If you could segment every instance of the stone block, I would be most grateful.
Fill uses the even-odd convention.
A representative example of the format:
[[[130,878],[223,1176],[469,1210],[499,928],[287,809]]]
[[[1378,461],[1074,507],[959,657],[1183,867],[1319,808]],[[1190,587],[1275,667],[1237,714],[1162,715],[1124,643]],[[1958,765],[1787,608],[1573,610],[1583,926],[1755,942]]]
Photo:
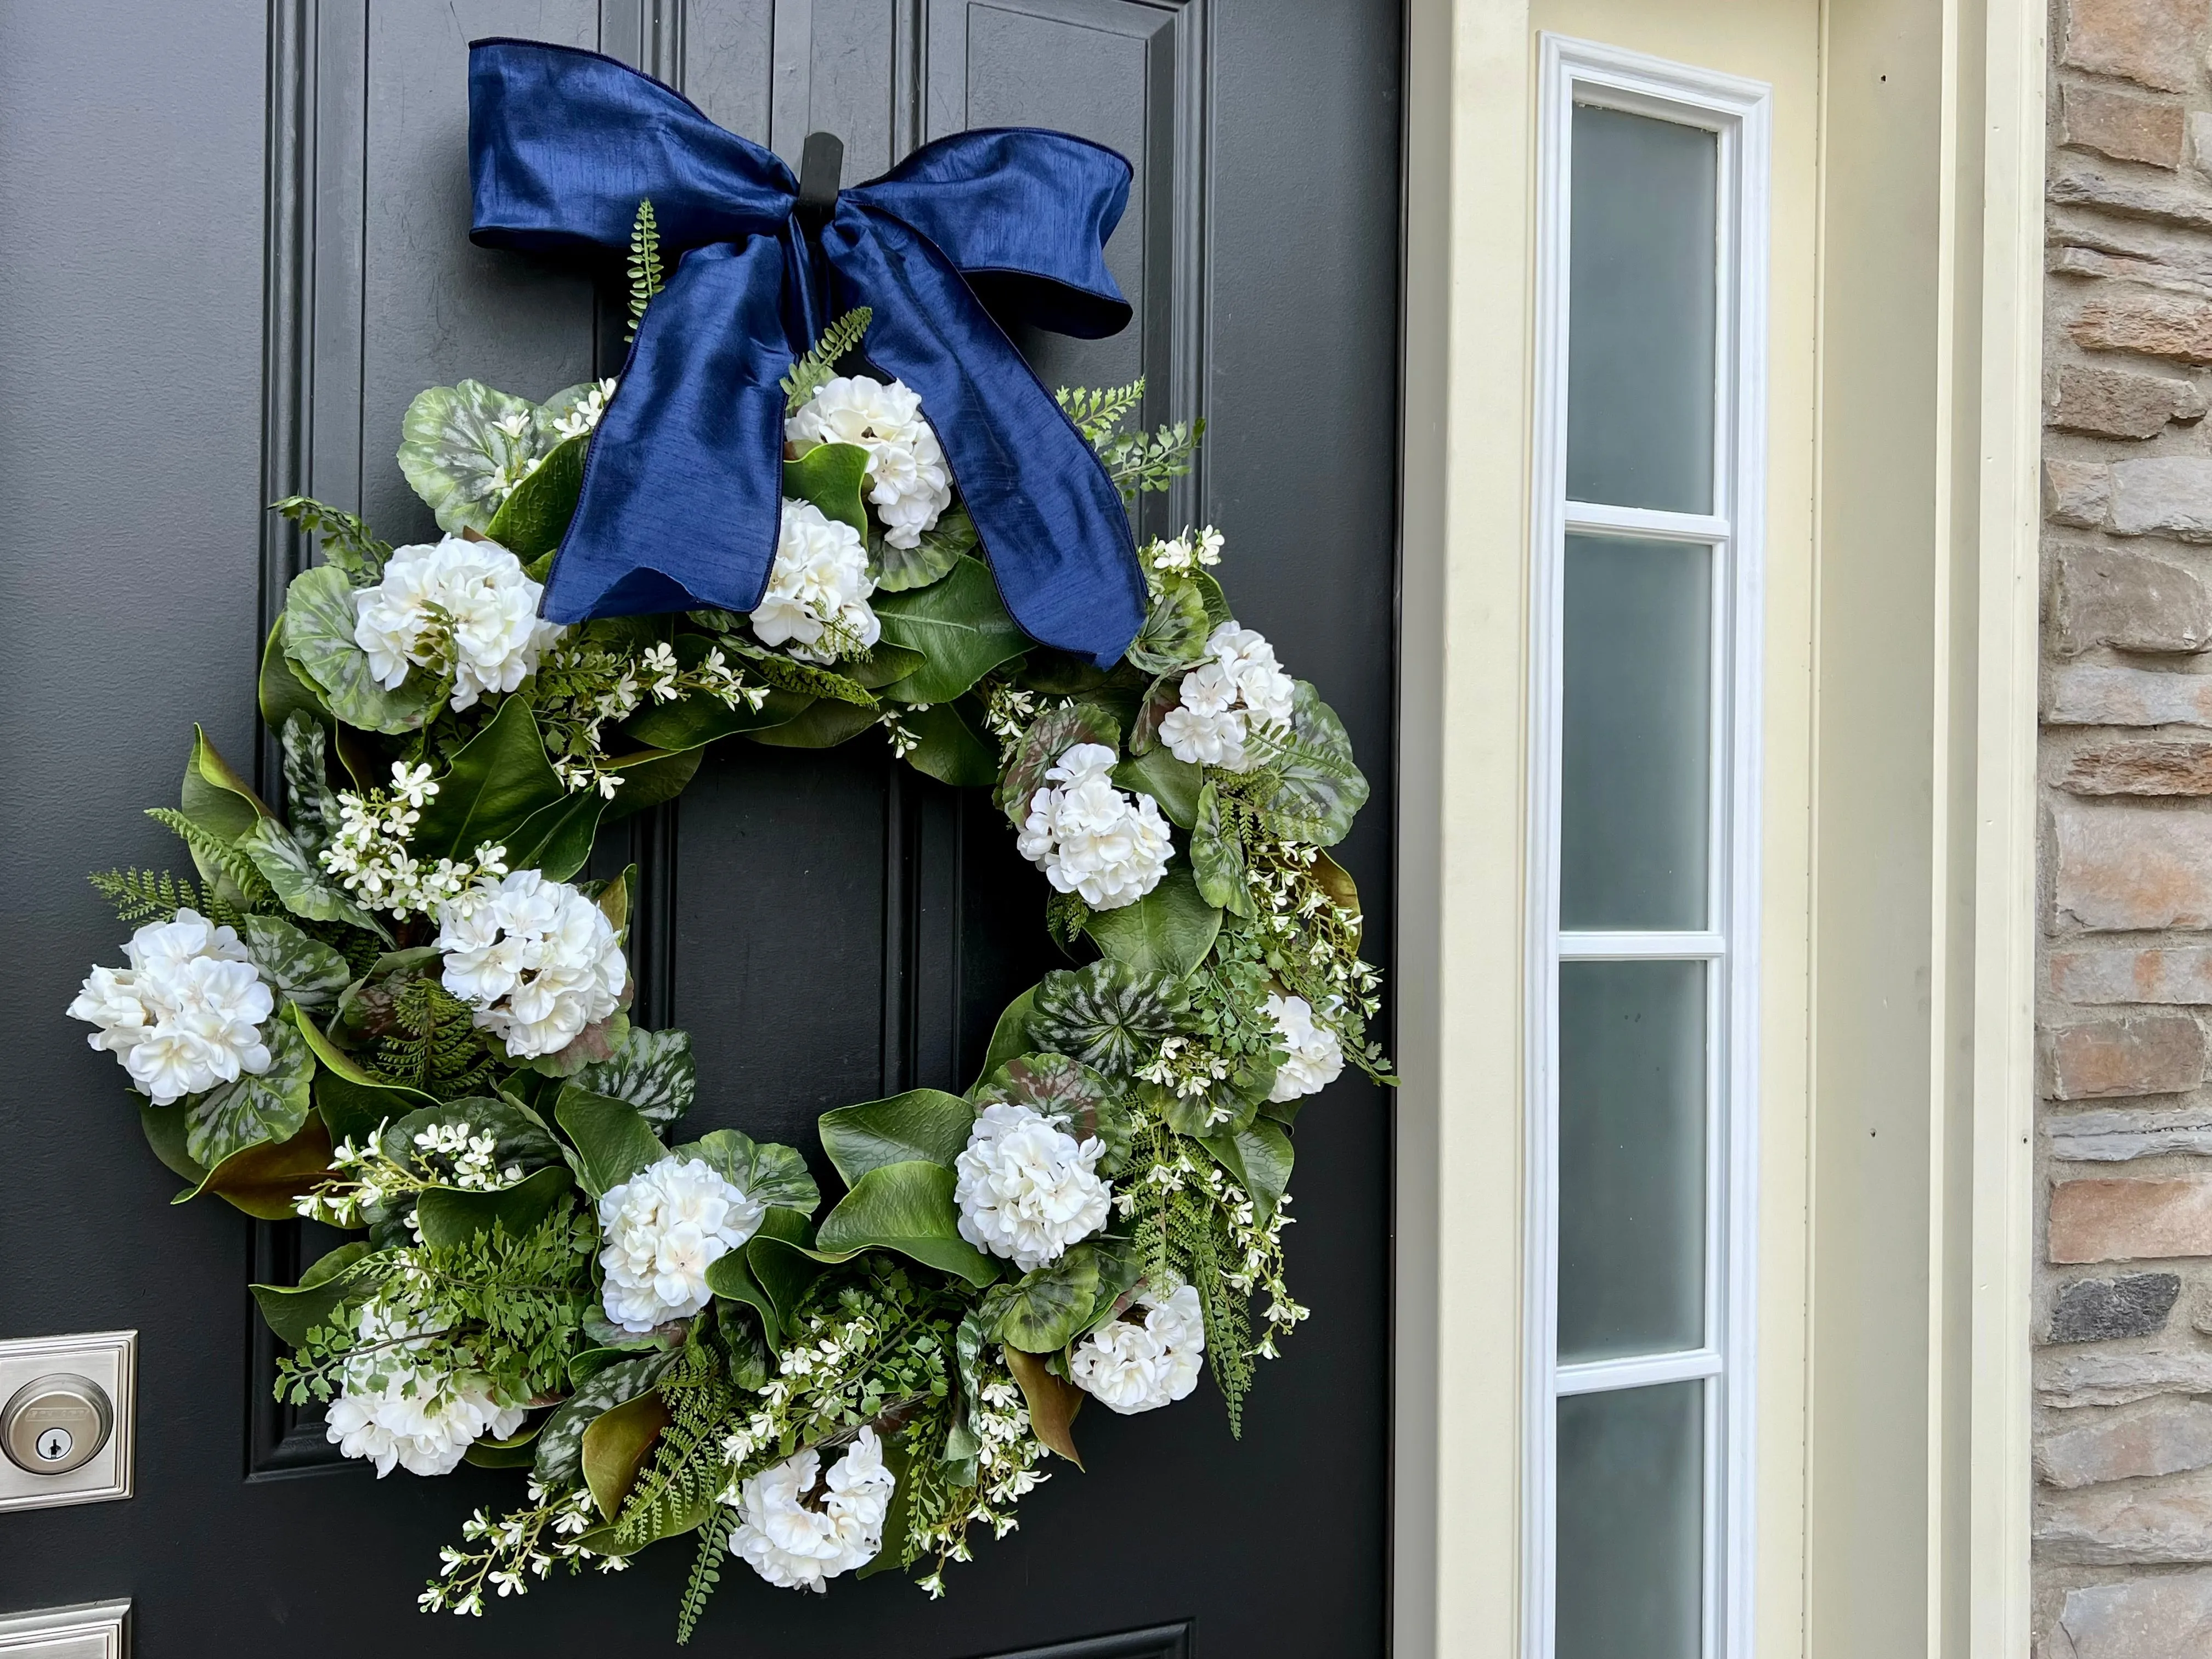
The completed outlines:
[[[2077,1281],[2063,1287],[2054,1302],[2046,1339],[2052,1343],[2074,1343],[2148,1335],[2162,1329],[2180,1291],[2180,1279],[2172,1273],[2146,1273]],[[2212,1426],[2212,1407],[2207,1407],[2206,1423]],[[2212,1449],[2202,1462],[2212,1464]],[[2064,1480],[2057,1484],[2081,1484]]]
[[[2061,88],[2062,143],[2120,160],[2137,161],[2168,169],[2177,169],[2183,161],[2186,133],[2185,106],[2172,100],[2140,97],[2101,86],[2070,83]]]
[[[2039,1362],[2036,1370],[2037,1404],[2059,1409],[2119,1406],[2166,1394],[2212,1394],[2212,1352],[2126,1353],[2092,1351],[2084,1353],[2050,1356]]]
[[[2091,931],[2212,927],[2212,815],[2144,805],[2059,800],[2049,805],[2047,846],[2055,923],[2071,922]]]
[[[2147,1157],[2175,1154],[2212,1155],[2212,1106],[2180,1108],[2104,1109],[2045,1117],[2045,1133],[2053,1158],[2075,1162],[2124,1162]]]
[[[2065,0],[2061,61],[2069,66],[2124,78],[2152,88],[2176,92],[2190,90],[2198,83],[2200,54],[2208,15],[2207,0]]]
[[[2143,439],[2157,435],[2171,422],[2192,422],[2201,418],[2208,407],[2204,397],[2187,380],[2103,367],[2069,364],[2060,367],[2055,377],[2045,423],[2056,428],[2115,438]]]
[[[2046,1097],[2064,1101],[2187,1092],[2203,1082],[2207,1050],[2205,1034],[2194,1018],[2185,1013],[2153,1014],[2049,1027],[2041,1031],[2042,1090]]]
[[[2057,780],[2058,786],[2074,793],[2096,796],[2193,797],[2212,794],[2212,739],[2175,738],[2119,739],[2084,748],[2070,757]]]
[[[2137,726],[2173,724],[2212,726],[2212,675],[2198,675],[2099,665],[2074,665],[2057,667],[2046,677],[2042,718],[2047,724]]]
[[[2045,981],[2055,996],[2079,1005],[2096,1005],[2148,1003],[2174,1005],[2212,1004],[2212,946],[2145,947],[2122,946],[2053,951],[2045,963]]]
[[[2212,1176],[2159,1180],[2087,1179],[2058,1182],[2051,1190],[2046,1259],[2058,1264],[2212,1256]]]
[[[2166,535],[2191,542],[2212,541],[2212,459],[2187,456],[2160,456],[2114,463],[2106,527],[2118,535]]]
[[[2212,1572],[2190,1571],[2071,1589],[2067,1593],[2043,1659],[2198,1659],[2212,1651]]]
[[[2119,1480],[2156,1477],[2212,1467],[2212,1406],[2171,1396],[2045,1436],[2036,1445],[2036,1475],[2044,1484],[2064,1490]]]
[[[2085,1565],[2212,1562],[2212,1475],[2199,1469],[2153,1481],[2094,1486],[2039,1495],[2036,1504],[2033,1532],[2036,1555],[2043,1560]]]
[[[2171,562],[2128,550],[2073,547],[2058,549],[2051,597],[2051,619],[2056,628],[2057,647],[2071,655],[2102,645],[2142,652],[2188,653],[2202,650],[2212,638],[2212,598],[2194,574]]]
[[[2110,467],[2101,464],[2088,464],[2048,459],[2044,465],[2043,506],[2045,517],[2053,523],[2080,528],[2101,527],[2110,506]]]
[[[2069,328],[2075,343],[2089,350],[2134,352],[2195,364],[2212,363],[2212,299],[2133,285],[2101,284],[2093,291]]]

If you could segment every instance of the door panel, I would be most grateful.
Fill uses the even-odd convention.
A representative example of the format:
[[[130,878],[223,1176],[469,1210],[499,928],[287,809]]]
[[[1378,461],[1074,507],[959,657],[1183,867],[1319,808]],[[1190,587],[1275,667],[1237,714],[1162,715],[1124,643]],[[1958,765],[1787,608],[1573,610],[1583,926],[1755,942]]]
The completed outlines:
[[[298,489],[361,508],[395,541],[435,534],[391,459],[408,398],[468,375],[534,397],[621,365],[620,297],[577,264],[476,249],[467,241],[465,43],[500,33],[591,46],[664,76],[719,120],[795,156],[815,127],[844,138],[848,182],[879,172],[926,136],[982,125],[1058,125],[1128,154],[1138,174],[1109,259],[1137,316],[1115,340],[1024,339],[1048,384],[1148,379],[1147,419],[1226,416],[1196,476],[1143,509],[1148,531],[1211,520],[1229,533],[1228,588],[1346,719],[1376,793],[1341,857],[1368,893],[1370,957],[1389,962],[1399,19],[1382,0],[211,0],[186,27],[150,0],[0,15],[0,155],[57,159],[0,179],[0,291],[36,298],[40,320],[0,315],[0,532],[15,550],[0,664],[13,753],[4,816],[37,894],[2,963],[25,1054],[21,1106],[0,1113],[2,1333],[137,1327],[143,1332],[140,1495],[126,1505],[0,1517],[0,1608],[134,1595],[143,1655],[363,1650],[399,1642],[424,1655],[665,1651],[687,1549],[662,1547],[623,1577],[550,1586],[468,1624],[415,1615],[411,1594],[468,1510],[507,1498],[513,1481],[482,1472],[377,1483],[265,1397],[274,1351],[246,1322],[241,1283],[297,1270],[300,1237],[210,1206],[168,1210],[169,1180],[139,1146],[112,1068],[58,1018],[80,974],[121,935],[79,882],[82,866],[170,857],[133,811],[162,799],[194,714],[234,757],[252,757],[253,627],[301,556],[281,524],[256,533],[256,502]],[[799,1598],[726,1569],[702,1650],[1090,1659],[1377,1653],[1384,1646],[1388,1100],[1349,1078],[1304,1114],[1293,1279],[1316,1314],[1254,1393],[1243,1443],[1230,1441],[1212,1394],[1133,1423],[1096,1410],[1080,1425],[1091,1474],[1062,1468],[933,1607],[894,1576]],[[644,1018],[690,1028],[700,1054],[699,1130],[732,1124],[811,1150],[821,1109],[920,1084],[964,1087],[1006,1000],[1060,960],[1042,935],[1044,886],[981,792],[952,792],[895,764],[870,737],[825,755],[727,744],[681,800],[603,835],[599,864],[641,863],[646,895],[633,943]],[[67,81],[119,120],[73,149]],[[118,410],[78,379],[80,362],[146,395]],[[68,477],[143,478],[156,489],[61,489]],[[168,127],[143,112],[187,98],[196,112]],[[76,262],[97,270],[78,293],[52,276]]]

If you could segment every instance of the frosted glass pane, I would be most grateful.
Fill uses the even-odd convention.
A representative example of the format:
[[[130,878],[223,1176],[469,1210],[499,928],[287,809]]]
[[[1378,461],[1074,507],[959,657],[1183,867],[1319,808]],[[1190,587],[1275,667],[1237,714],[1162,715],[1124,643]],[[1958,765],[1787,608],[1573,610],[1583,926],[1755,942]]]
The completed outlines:
[[[1701,545],[1569,537],[1565,572],[1563,769],[1561,811],[1561,926],[1569,929],[1697,930],[1706,927],[1712,550]]]
[[[1717,139],[1712,131],[1611,110],[1578,106],[1573,114],[1570,277],[1567,491],[1571,499],[1686,512],[1711,512],[1714,425]]]
[[[1702,1344],[1705,1216],[1705,965],[1697,961],[1565,962],[1559,968],[1559,1357],[1563,1363],[1695,1348]]]
[[[1555,1659],[1697,1659],[1701,1650],[1703,1552],[1703,1383],[1689,1382],[1628,1390],[1564,1397],[1558,1401]]]

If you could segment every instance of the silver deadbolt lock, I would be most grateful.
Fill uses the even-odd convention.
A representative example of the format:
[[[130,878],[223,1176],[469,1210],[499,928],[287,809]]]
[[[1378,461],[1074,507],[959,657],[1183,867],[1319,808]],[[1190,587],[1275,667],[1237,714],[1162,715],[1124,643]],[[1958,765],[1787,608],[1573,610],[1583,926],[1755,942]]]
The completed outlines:
[[[97,1383],[76,1374],[56,1374],[36,1378],[15,1391],[0,1411],[0,1448],[17,1468],[35,1474],[62,1475],[84,1466],[105,1446],[113,1426],[113,1409],[107,1393]]]

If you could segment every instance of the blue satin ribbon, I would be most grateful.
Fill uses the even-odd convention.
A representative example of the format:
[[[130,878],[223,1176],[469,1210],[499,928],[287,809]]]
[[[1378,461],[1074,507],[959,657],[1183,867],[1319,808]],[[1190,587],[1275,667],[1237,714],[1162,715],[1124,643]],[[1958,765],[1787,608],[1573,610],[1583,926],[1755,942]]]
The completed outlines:
[[[1025,128],[970,131],[927,144],[880,179],[841,191],[827,220],[811,226],[797,212],[797,180],[775,155],[716,125],[680,94],[610,58],[539,42],[487,39],[470,49],[470,142],[476,243],[506,247],[627,249],[638,201],[651,198],[665,245],[686,251],[641,325],[622,381],[589,446],[582,495],[554,566],[544,613],[556,622],[716,605],[745,612],[761,602],[772,568],[781,516],[784,400],[779,382],[828,313],[871,307],[865,357],[919,393],[1011,614],[1031,638],[1111,666],[1142,626],[1146,595],[1125,507],[1099,460],[1015,349],[993,313],[1083,338],[1118,332],[1132,314],[1104,264],[1103,246],[1125,209],[1132,170],[1117,153],[1064,134]]]

